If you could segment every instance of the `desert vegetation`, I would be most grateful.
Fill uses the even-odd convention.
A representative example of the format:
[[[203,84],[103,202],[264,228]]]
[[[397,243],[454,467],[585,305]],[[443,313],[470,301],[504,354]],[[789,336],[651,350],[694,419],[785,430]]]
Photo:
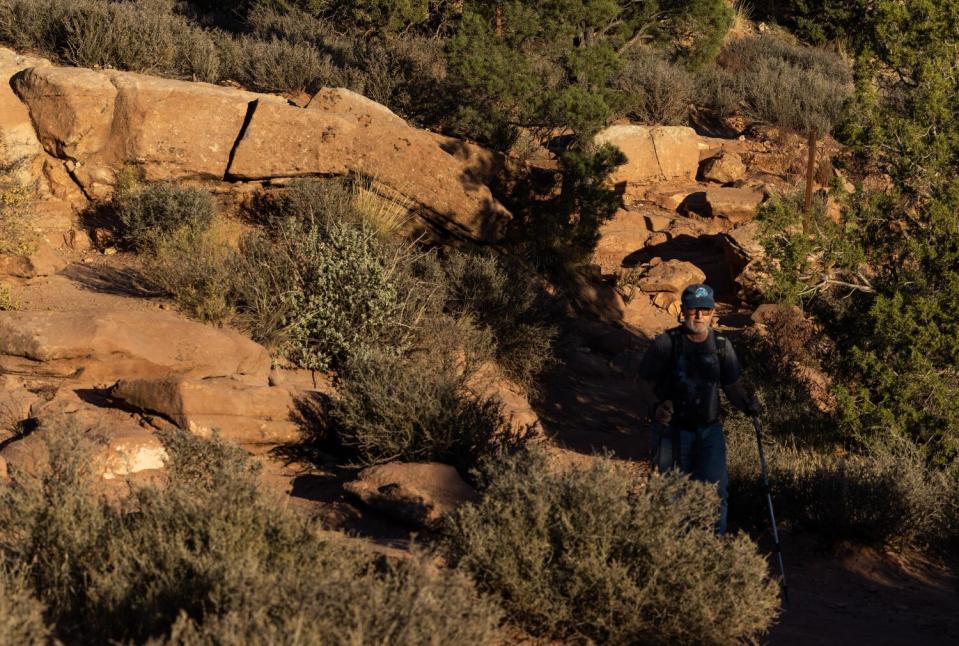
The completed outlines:
[[[99,643],[106,640],[179,644],[235,643],[376,642],[431,643],[437,639],[489,644],[496,632],[501,613],[493,602],[478,594],[464,576],[441,573],[420,554],[401,561],[387,561],[336,540],[319,537],[313,524],[273,501],[257,487],[255,467],[242,450],[177,432],[164,438],[170,456],[168,481],[162,488],[140,485],[117,501],[103,498],[96,487],[88,449],[95,438],[77,428],[49,428],[47,447],[52,468],[33,475],[21,473],[11,485],[0,488],[2,524],[0,547],[3,599],[0,603],[0,631],[15,643],[43,643],[49,634],[68,644]]]
[[[53,468],[0,483],[0,642],[129,643],[497,643],[504,629],[556,641],[724,643],[762,639],[778,616],[777,587],[756,544],[766,525],[750,421],[733,415],[728,426],[732,524],[743,533],[714,536],[715,491],[672,475],[639,481],[616,460],[600,457],[587,469],[558,469],[535,444],[533,428],[516,428],[499,400],[483,394],[477,382],[491,372],[534,394],[545,371],[555,365],[556,322],[569,312],[549,296],[568,274],[587,271],[601,228],[623,204],[607,180],[626,159],[618,148],[593,145],[594,134],[609,123],[688,124],[710,121],[739,136],[767,127],[806,136],[813,163],[817,141],[827,136],[844,151],[833,161],[854,186],[833,175],[828,190],[772,194],[758,211],[760,300],[782,308],[742,339],[742,353],[764,404],[770,474],[778,515],[793,536],[949,554],[959,543],[959,335],[954,314],[959,305],[959,147],[954,105],[957,3],[756,2],[755,18],[780,22],[759,34],[729,34],[736,10],[722,0],[630,2],[478,2],[270,0],[0,0],[0,42],[71,65],[128,70],[283,94],[297,103],[323,86],[347,87],[387,106],[412,124],[482,144],[507,161],[509,173],[491,180],[494,194],[515,216],[503,246],[488,248],[408,237],[417,206],[379,196],[374,178],[314,179],[264,186],[245,206],[240,236],[227,235],[216,197],[199,185],[142,181],[133,170],[123,173],[110,200],[91,208],[97,226],[108,223],[115,246],[136,255],[148,287],[194,320],[237,328],[268,348],[276,365],[329,376],[336,392],[305,418],[310,441],[350,469],[397,460],[453,464],[479,494],[427,539],[435,546],[398,562],[340,544],[260,491],[255,468],[240,450],[177,432],[163,436],[170,458],[164,482],[133,485],[116,500],[98,494],[85,451],[90,435],[73,428],[44,428]],[[26,254],[38,240],[27,219],[32,190],[1,184],[0,255]],[[0,282],[0,311],[18,307],[8,286]],[[529,161],[546,150],[549,164]]]

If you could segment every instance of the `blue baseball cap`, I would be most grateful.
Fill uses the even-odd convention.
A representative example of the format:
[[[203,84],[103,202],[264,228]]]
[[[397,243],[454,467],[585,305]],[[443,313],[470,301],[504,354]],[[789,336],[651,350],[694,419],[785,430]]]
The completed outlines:
[[[715,309],[714,290],[706,284],[691,284],[683,292],[681,296],[681,302],[683,309],[689,309],[704,308]]]

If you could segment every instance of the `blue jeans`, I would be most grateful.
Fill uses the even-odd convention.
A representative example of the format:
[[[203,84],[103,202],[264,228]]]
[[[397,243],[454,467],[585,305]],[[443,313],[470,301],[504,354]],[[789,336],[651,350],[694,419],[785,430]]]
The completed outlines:
[[[728,477],[726,461],[726,445],[721,423],[717,423],[688,430],[679,430],[680,453],[677,465],[681,472],[690,474],[693,480],[717,484],[721,501],[720,516],[716,526],[716,534],[724,534],[726,530],[728,502]],[[673,429],[653,423],[652,428],[653,466],[663,473],[673,467]]]

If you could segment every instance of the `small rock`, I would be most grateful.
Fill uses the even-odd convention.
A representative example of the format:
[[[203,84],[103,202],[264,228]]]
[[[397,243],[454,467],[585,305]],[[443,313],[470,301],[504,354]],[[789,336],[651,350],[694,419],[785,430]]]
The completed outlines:
[[[357,479],[345,485],[345,489],[366,504],[404,522],[423,527],[435,525],[442,517],[464,504],[477,500],[477,494],[461,477],[454,467],[438,463],[408,463],[392,462],[387,464],[370,467],[361,471]]]
[[[679,315],[681,308],[681,300],[679,296],[672,292],[657,292],[653,298],[653,303],[658,307],[665,310],[672,315]]]
[[[79,229],[72,229],[64,234],[64,241],[66,245],[75,251],[80,252],[88,251],[92,249],[93,243],[89,235],[85,230]]]
[[[755,216],[756,210],[765,197],[761,192],[747,188],[716,188],[706,191],[706,200],[708,204],[710,214],[714,217],[722,217],[734,223],[750,220]]]
[[[648,247],[656,246],[667,243],[669,241],[669,237],[666,233],[662,232],[658,232],[649,237],[646,242],[645,246]]]
[[[746,168],[740,156],[736,152],[724,151],[719,154],[703,161],[700,166],[700,174],[704,180],[723,184],[727,184],[742,179],[746,173]]]
[[[103,250],[103,255],[108,256],[113,255],[117,253],[117,248],[115,247],[108,247]]]

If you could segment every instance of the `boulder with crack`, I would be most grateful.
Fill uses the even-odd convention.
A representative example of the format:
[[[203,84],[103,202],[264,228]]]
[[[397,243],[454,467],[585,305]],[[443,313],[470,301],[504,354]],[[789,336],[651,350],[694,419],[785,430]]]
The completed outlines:
[[[611,174],[610,181],[624,192],[627,199],[642,197],[641,187],[667,181],[683,180],[694,183],[699,166],[701,141],[692,128],[675,126],[613,125],[599,132],[594,139],[597,144],[609,143],[619,148],[627,158],[627,162]]]
[[[198,379],[181,376],[167,376],[158,378],[136,379],[121,379],[110,391],[112,398],[136,409],[161,415],[182,428],[203,437],[209,437],[216,433],[220,438],[238,444],[281,444],[298,441],[301,436],[299,426],[290,419],[295,410],[294,398],[288,390],[277,387],[249,385],[227,378]]]
[[[429,219],[442,228],[475,240],[492,241],[500,237],[510,215],[471,170],[469,164],[444,150],[430,134],[412,127],[383,106],[343,88],[325,88],[316,95],[305,109],[271,103],[258,104],[238,145],[228,173],[234,179],[259,180],[283,177],[357,174],[373,178],[376,185],[384,185],[419,205]]]
[[[478,495],[462,478],[454,467],[439,463],[408,463],[393,462],[370,467],[361,471],[357,479],[345,485],[345,489],[366,504],[401,521],[423,527],[435,526],[442,517],[466,503],[475,501]]]
[[[122,378],[165,376],[171,374],[195,377],[232,376],[248,383],[266,385],[272,362],[266,349],[236,332],[225,328],[218,329],[191,321],[172,313],[160,311],[78,311],[0,311],[0,374],[17,375],[33,379],[96,386],[108,386]]]

